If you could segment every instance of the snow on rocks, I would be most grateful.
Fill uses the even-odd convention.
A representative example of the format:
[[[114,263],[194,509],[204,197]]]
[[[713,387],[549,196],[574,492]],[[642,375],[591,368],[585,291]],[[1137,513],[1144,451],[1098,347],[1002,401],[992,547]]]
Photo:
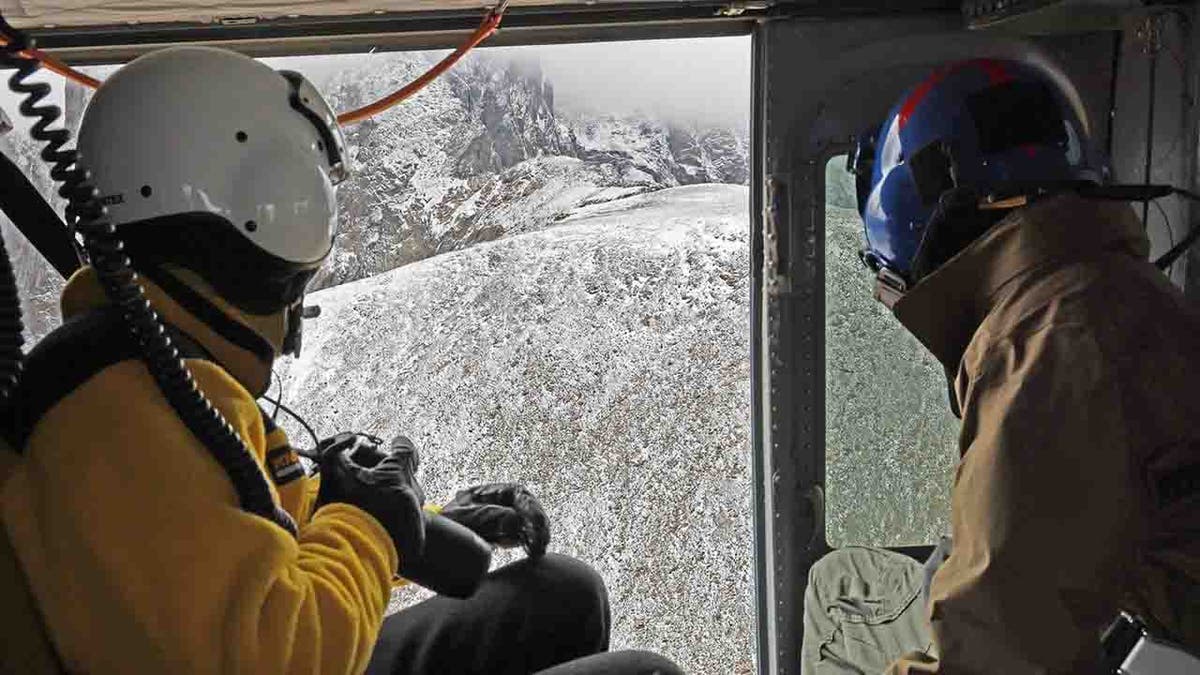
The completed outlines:
[[[543,501],[553,521],[552,548],[594,564],[607,581],[613,602],[614,646],[661,650],[695,673],[750,672],[752,640],[749,444],[749,300],[748,191],[742,186],[700,185],[666,190],[577,209],[553,227],[443,254],[383,274],[314,293],[308,300],[323,307],[321,317],[306,324],[304,354],[281,367],[285,397],[322,434],[358,429],[386,437],[403,431],[423,452],[422,478],[431,500],[447,500],[455,489],[485,480],[525,481]]]

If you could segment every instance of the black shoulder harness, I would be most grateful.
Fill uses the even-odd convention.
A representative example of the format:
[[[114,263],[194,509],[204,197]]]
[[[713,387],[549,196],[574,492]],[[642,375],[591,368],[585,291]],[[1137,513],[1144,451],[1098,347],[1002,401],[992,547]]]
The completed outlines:
[[[22,452],[35,425],[56,404],[99,372],[112,365],[140,357],[139,349],[130,336],[119,311],[111,307],[103,307],[73,318],[42,339],[26,357],[21,386],[7,415],[6,434],[13,448]],[[172,326],[166,327],[183,357],[213,360],[196,342]]]

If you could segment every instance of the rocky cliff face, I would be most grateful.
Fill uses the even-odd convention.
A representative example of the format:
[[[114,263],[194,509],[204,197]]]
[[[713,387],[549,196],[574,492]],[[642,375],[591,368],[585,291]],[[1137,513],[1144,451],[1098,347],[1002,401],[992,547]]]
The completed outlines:
[[[593,163],[612,164],[640,172],[656,186],[671,187],[703,183],[727,183],[744,184],[748,182],[748,135],[740,130],[661,122],[653,119],[636,119],[608,116],[586,117],[572,120],[579,138],[584,158]]]
[[[748,130],[674,126],[657,121],[562,115],[554,109],[554,88],[537,66],[481,56],[465,61],[408,102],[386,114],[347,129],[356,164],[356,176],[339,189],[340,233],[332,260],[313,288],[325,287],[371,275],[439,253],[552,225],[576,207],[675,186],[714,182],[741,183],[747,182]],[[357,107],[412,80],[432,63],[430,55],[394,54],[366,59],[318,83],[339,111]]]
[[[554,89],[535,67],[483,58],[468,60],[406,104],[346,131],[359,172],[338,190],[342,227],[326,273],[310,299],[325,311],[307,327],[303,358],[280,363],[280,388],[288,402],[325,434],[344,429],[411,434],[424,452],[422,476],[431,500],[442,500],[464,485],[491,480],[527,481],[553,516],[553,549],[585,559],[604,575],[613,601],[613,646],[656,649],[674,658],[690,673],[753,672],[749,443],[749,193],[743,186],[697,184],[746,182],[748,132],[642,119],[562,115],[555,109]],[[430,65],[424,54],[367,58],[315,80],[339,111],[360,105],[409,81]],[[38,260],[23,259],[23,287],[56,299],[58,288]],[[69,122],[86,101],[87,91],[68,92]],[[44,171],[30,145],[11,150]]]

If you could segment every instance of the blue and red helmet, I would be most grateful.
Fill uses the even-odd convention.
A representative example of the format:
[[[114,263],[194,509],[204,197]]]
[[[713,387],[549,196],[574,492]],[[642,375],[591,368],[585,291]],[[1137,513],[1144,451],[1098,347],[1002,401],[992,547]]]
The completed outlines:
[[[907,279],[927,223],[942,193],[954,187],[973,187],[981,196],[1026,194],[1031,186],[1103,181],[1104,167],[1067,92],[1045,71],[1033,65],[1007,60],[975,59],[942,66],[904,94],[876,134],[864,134],[851,164],[859,179],[859,209],[864,222],[866,244],[863,261],[878,272],[882,267]]]

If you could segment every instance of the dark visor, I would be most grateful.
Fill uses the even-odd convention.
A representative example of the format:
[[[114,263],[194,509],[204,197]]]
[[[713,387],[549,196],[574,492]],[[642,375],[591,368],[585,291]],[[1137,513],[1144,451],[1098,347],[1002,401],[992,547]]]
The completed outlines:
[[[199,275],[230,303],[251,314],[266,315],[279,311],[299,301],[312,279],[320,268],[321,262],[304,264],[288,261],[267,253],[241,234],[232,223],[214,214],[201,212],[168,216],[120,225],[119,230],[135,269],[144,270],[152,266],[172,264],[186,268]]]
[[[976,127],[981,154],[992,154],[1024,145],[1065,146],[1068,140],[1061,109],[1049,88],[1043,83],[1015,81],[987,88],[968,97],[967,106]]]

